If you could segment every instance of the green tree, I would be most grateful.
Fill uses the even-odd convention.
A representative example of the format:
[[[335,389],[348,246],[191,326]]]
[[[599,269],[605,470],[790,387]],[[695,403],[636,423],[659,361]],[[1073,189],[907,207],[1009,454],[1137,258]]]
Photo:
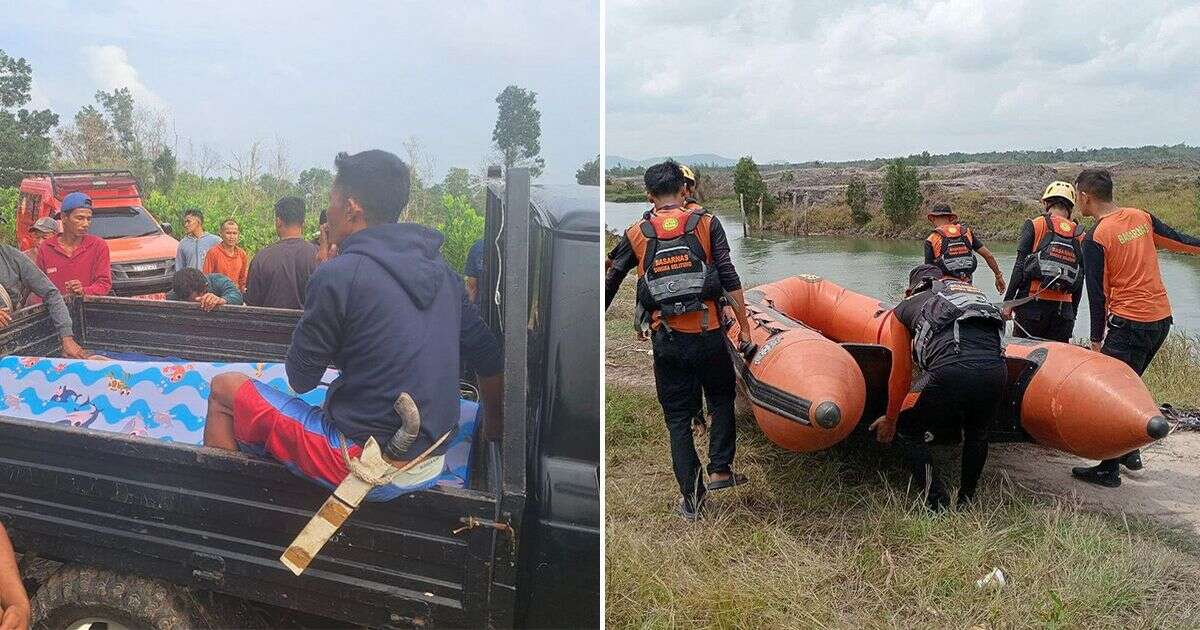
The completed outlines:
[[[540,156],[540,112],[536,107],[536,93],[510,84],[494,99],[498,105],[498,115],[492,138],[495,147],[500,151],[505,168],[516,166],[528,166],[535,177],[544,170],[544,161]]]
[[[45,169],[49,167],[53,147],[49,133],[58,123],[59,117],[49,110],[30,110],[24,107],[31,100],[32,68],[24,58],[12,58],[0,49],[0,186],[17,186],[23,176],[22,171]]]
[[[327,208],[329,194],[333,181],[333,174],[327,169],[313,167],[300,172],[297,183],[303,194],[306,201],[306,206],[322,209]]]
[[[453,167],[449,169],[442,183],[441,188],[442,193],[457,197],[464,197],[471,200],[478,188],[478,184],[473,182],[469,171],[464,168]]]
[[[443,194],[441,201],[441,217],[436,227],[444,236],[442,251],[444,259],[455,269],[461,272],[470,248],[476,240],[483,237],[485,220],[471,205],[468,197]]]
[[[173,184],[176,178],[177,168],[177,162],[175,156],[169,147],[164,147],[154,161],[152,165],[155,186],[160,190],[165,191],[169,191]]]
[[[883,211],[893,225],[900,226],[909,226],[917,216],[917,212],[922,200],[919,181],[916,169],[905,164],[904,160],[896,159],[889,163],[886,170],[883,194]]]
[[[599,155],[597,155],[595,159],[585,162],[577,171],[575,175],[578,184],[584,185],[599,186],[600,182]]]
[[[119,88],[111,92],[97,91],[94,98],[108,116],[108,121],[116,138],[119,154],[132,167],[145,159],[142,147],[134,128],[134,105],[132,95],[128,88]]]
[[[932,165],[932,157],[928,151],[923,151],[919,156],[916,163],[922,166],[928,166]]]
[[[750,155],[740,158],[734,169],[734,194],[744,195],[747,212],[758,203],[760,196],[762,199],[764,212],[769,213],[774,210],[775,204],[774,198],[767,189],[761,175],[759,168]]]
[[[849,181],[846,191],[846,203],[850,207],[852,219],[856,225],[863,226],[872,219],[870,214],[867,210],[868,196],[865,183],[859,176],[852,176]]]

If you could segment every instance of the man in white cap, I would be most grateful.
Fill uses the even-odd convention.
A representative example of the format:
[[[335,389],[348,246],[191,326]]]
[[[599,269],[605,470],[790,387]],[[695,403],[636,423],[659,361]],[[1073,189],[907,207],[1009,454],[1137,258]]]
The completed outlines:
[[[32,241],[31,247],[23,252],[31,259],[36,261],[36,257],[38,246],[48,238],[58,234],[59,230],[57,221],[48,216],[39,219],[31,225],[28,231]]]

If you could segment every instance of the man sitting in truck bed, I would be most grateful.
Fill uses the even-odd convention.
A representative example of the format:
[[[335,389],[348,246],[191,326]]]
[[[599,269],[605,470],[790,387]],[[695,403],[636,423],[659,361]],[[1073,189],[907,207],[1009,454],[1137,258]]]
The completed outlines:
[[[239,373],[219,374],[213,379],[204,434],[204,445],[269,454],[303,477],[335,487],[348,474],[339,450],[340,436],[347,438],[351,456],[357,456],[368,437],[386,445],[401,424],[392,406],[402,391],[412,395],[421,417],[420,435],[402,459],[414,459],[455,428],[459,414],[459,347],[480,375],[488,437],[497,437],[501,364],[497,342],[465,299],[462,281],[441,256],[442,234],[419,225],[396,222],[408,200],[410,181],[409,168],[397,156],[377,149],[352,155],[338,154],[328,214],[328,234],[340,253],[314,270],[285,364],[290,386],[301,394],[317,387],[330,364],[342,372],[329,388],[324,408],[317,408]]]

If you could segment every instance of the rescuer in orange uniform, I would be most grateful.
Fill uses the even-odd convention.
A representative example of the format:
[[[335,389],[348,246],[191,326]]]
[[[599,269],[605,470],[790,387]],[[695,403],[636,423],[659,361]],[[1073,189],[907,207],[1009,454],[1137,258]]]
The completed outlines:
[[[1096,223],[1083,239],[1084,276],[1089,300],[1092,349],[1120,359],[1141,376],[1167,337],[1172,321],[1172,313],[1158,263],[1157,248],[1188,254],[1200,254],[1200,239],[1178,232],[1148,212],[1137,208],[1119,207],[1113,202],[1113,181],[1107,170],[1086,169],[1075,180],[1079,208],[1083,215],[1096,218]],[[1143,467],[1139,452],[1135,450],[1124,457],[1105,460],[1095,467],[1074,467],[1071,474],[1087,482],[1109,487],[1120,486],[1120,464],[1137,471]]]
[[[690,522],[698,518],[707,492],[746,483],[746,476],[732,472],[736,438],[734,420],[735,374],[721,325],[718,300],[727,293],[740,327],[741,351],[748,351],[751,345],[740,280],[730,257],[728,241],[718,218],[699,207],[686,207],[686,173],[673,159],[646,169],[644,180],[653,209],[628,228],[608,257],[606,279],[606,309],[629,271],[637,270],[637,303],[648,319],[653,348],[656,389],[670,435],[673,469],[682,494],[678,513]],[[711,413],[709,483],[705,485],[693,438],[693,422],[703,423],[702,396],[707,399]]]
[[[1007,291],[1004,296],[1005,301],[1031,299],[1025,303],[1003,311],[1006,318],[1015,315],[1014,336],[1070,342],[1083,289],[1082,256],[1083,231],[1070,219],[1076,200],[1075,186],[1067,182],[1055,181],[1048,185],[1042,196],[1044,214],[1024,222],[1018,241],[1016,258]]]
[[[932,206],[926,217],[935,228],[925,240],[924,263],[938,266],[946,276],[970,282],[977,267],[976,252],[983,257],[995,275],[995,284],[997,291],[1003,294],[1006,288],[1004,277],[994,256],[990,251],[968,226],[959,223],[958,218],[948,204],[939,203]]]

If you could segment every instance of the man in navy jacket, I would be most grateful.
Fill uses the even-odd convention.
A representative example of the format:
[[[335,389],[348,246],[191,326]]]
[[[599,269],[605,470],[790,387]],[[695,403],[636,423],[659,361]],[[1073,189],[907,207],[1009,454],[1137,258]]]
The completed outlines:
[[[401,391],[412,395],[421,415],[420,435],[401,461],[413,459],[455,428],[459,415],[459,348],[481,376],[487,427],[495,427],[498,420],[501,362],[497,341],[465,298],[463,282],[441,256],[442,234],[420,225],[396,222],[409,197],[409,168],[393,154],[374,149],[353,155],[339,154],[335,162],[337,173],[330,197],[327,231],[339,254],[318,267],[310,278],[303,314],[294,333],[286,364],[290,387],[302,394],[318,386],[329,365],[342,371],[329,388],[324,408],[317,408],[239,373],[220,374],[213,380],[204,439],[205,445],[269,454],[303,476],[332,487],[348,474],[338,449],[343,435],[353,457],[370,436],[385,445],[401,424],[392,406]]]

